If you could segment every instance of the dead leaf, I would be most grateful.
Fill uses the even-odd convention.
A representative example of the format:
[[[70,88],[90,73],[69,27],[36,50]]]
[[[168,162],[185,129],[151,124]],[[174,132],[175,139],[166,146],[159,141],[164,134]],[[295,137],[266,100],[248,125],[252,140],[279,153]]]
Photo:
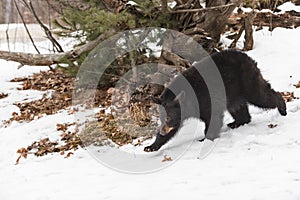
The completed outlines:
[[[294,94],[294,92],[280,92],[282,96],[286,102],[290,102],[296,99],[299,99],[299,97],[295,97]]]
[[[15,165],[19,164],[19,160],[23,157],[26,159],[28,154],[28,150],[24,148],[21,148],[17,150],[17,153],[20,154],[16,161]]]
[[[269,124],[268,127],[270,128],[274,128],[278,126],[278,124]]]
[[[68,127],[68,125],[66,124],[58,124],[60,123],[56,124],[56,127],[57,131],[66,131]]]
[[[29,146],[25,149],[26,148],[22,148],[18,150],[18,154],[19,153],[23,152],[27,153],[19,157],[17,161],[23,156],[27,156],[28,153],[34,154],[36,156],[43,156],[48,154],[49,153],[60,153],[61,155],[65,155],[65,151],[76,150],[80,147],[82,147],[82,142],[79,137],[78,134],[79,129],[78,128],[76,123],[67,123],[63,124],[57,124],[57,130],[63,132],[61,135],[60,142],[56,141],[52,141],[48,138],[44,138],[34,142]],[[72,126],[76,126],[73,132],[69,131],[67,129]],[[71,156],[70,155],[74,153],[69,153],[66,157],[66,158]]]
[[[68,158],[75,153],[72,152],[68,152],[68,154],[63,158]]]
[[[164,155],[164,157],[162,161],[160,162],[173,161],[171,157],[166,155]]]
[[[8,96],[9,95],[1,92],[0,93],[0,99],[4,98]]]

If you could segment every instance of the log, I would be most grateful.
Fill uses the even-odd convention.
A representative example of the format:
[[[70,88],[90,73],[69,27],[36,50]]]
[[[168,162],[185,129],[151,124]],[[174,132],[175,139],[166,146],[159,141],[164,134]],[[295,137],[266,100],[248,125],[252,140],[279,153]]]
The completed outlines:
[[[42,66],[49,66],[55,64],[64,63],[68,63],[65,60],[73,61],[84,53],[91,51],[94,48],[104,39],[104,36],[100,35],[96,40],[92,41],[89,42],[84,45],[78,47],[73,50],[66,52],[62,53],[44,54],[37,54],[31,53],[17,52],[1,51],[0,49],[0,59],[11,61],[19,62],[21,65]]]
[[[36,54],[32,53],[14,52],[4,51],[0,51],[0,59],[3,59],[9,61],[13,61],[18,62],[22,65],[42,66],[49,66],[53,64],[57,64],[61,62],[61,60],[65,57],[65,53],[55,54]]]

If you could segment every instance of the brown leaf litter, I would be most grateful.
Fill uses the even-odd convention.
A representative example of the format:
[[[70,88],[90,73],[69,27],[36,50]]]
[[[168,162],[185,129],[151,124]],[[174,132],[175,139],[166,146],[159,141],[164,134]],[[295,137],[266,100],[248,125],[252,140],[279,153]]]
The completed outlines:
[[[0,99],[1,99],[5,98],[9,95],[1,92],[0,92]]]
[[[298,83],[294,85],[296,88],[300,88],[300,80]]]
[[[75,78],[68,76],[59,69],[55,69],[48,71],[43,71],[39,73],[33,74],[32,76],[23,78],[15,78],[10,81],[15,82],[23,82],[22,88],[17,88],[20,90],[30,90],[28,89],[36,90],[45,91],[49,90],[54,92],[49,94],[45,93],[41,99],[29,102],[24,102],[14,104],[20,108],[20,114],[16,113],[12,113],[12,117],[5,123],[9,124],[12,121],[31,121],[37,117],[38,118],[42,117],[44,114],[49,115],[55,114],[60,110],[71,106],[72,100],[72,95],[74,88],[74,84]]]
[[[105,113],[105,110],[100,110],[95,116],[95,121],[87,122],[83,130],[80,134],[80,138],[85,146],[91,145],[98,146],[109,145],[113,145],[108,141],[110,140],[116,144],[120,146],[125,145],[131,143],[135,145],[141,145],[142,141],[146,138],[148,139],[152,137],[151,131],[149,129],[148,131],[142,130],[135,124],[128,122],[127,118],[123,119],[124,120],[122,123],[122,119],[115,119],[114,115],[110,113]],[[133,140],[137,139],[137,141]]]
[[[164,155],[164,156],[164,157],[162,161],[160,162],[173,161],[173,160],[170,156]]]
[[[23,147],[17,150],[17,154],[18,152],[19,156],[17,159],[15,164],[19,164],[19,162],[22,157],[26,159],[28,154],[33,154],[36,156],[42,156],[46,155],[50,153],[60,153],[60,155],[65,155],[65,152],[68,152],[66,156],[63,158],[68,158],[73,154],[72,150],[74,151],[78,149],[80,147],[82,147],[82,143],[78,135],[78,130],[75,123],[66,123],[64,124],[57,124],[57,131],[61,131],[62,133],[60,137],[59,141],[52,141],[51,142],[49,138],[44,138],[38,141],[33,142],[32,144],[25,148]],[[75,126],[75,128],[73,132],[69,131],[69,128],[74,126]]]
[[[68,76],[61,69],[57,68],[49,71],[43,71],[39,73],[33,74],[32,76],[21,78],[15,78],[10,81],[15,82],[23,82],[22,88],[17,88],[20,90],[30,90],[50,91],[47,93],[45,93],[41,99],[29,102],[24,102],[14,104],[20,108],[20,114],[16,113],[12,113],[12,117],[5,123],[9,124],[13,121],[31,121],[44,115],[51,115],[56,113],[60,110],[65,109],[69,109],[72,104],[72,97],[74,89],[75,81],[75,77]],[[90,104],[94,105],[107,105],[107,99],[108,93],[104,90],[97,90],[96,93],[95,98],[91,100]],[[74,109],[69,111],[70,114],[74,113]]]
[[[278,124],[274,124],[270,123],[272,124],[268,124],[269,129],[270,128],[274,128],[278,126]]]
[[[140,145],[145,138],[151,138],[153,130],[157,127],[157,124],[151,127],[153,129],[151,135],[136,124],[133,125],[130,119],[129,108],[125,106],[126,112],[119,108],[119,112],[115,110],[110,114],[101,111],[94,116],[95,121],[84,123],[85,127],[80,135],[76,132],[67,132],[69,125],[65,124],[57,124],[57,130],[64,132],[61,136],[60,141],[65,141],[65,145],[61,145],[58,141],[50,141],[49,137],[34,142],[26,148],[20,148],[17,152],[19,155],[17,162],[23,157],[26,158],[28,154],[33,154],[37,156],[42,156],[51,153],[59,152],[64,155],[65,151],[74,150],[83,144],[80,139],[82,139],[85,145],[112,145],[111,141],[120,146],[137,141],[135,145]],[[14,120],[19,122],[26,121],[30,121],[43,116],[44,115],[51,115],[56,113],[62,109],[70,109],[72,101],[72,96],[74,89],[75,78],[66,76],[60,69],[56,69],[49,71],[41,72],[25,78],[16,78],[12,80],[14,82],[23,81],[23,86],[19,90],[26,90],[31,89],[45,91],[49,90],[52,91],[51,95],[44,95],[41,99],[29,102],[23,102],[14,104],[20,108],[20,114],[13,112],[10,120],[6,121],[9,123]],[[112,88],[105,90],[97,90],[95,95],[90,102],[84,102],[87,108],[92,108],[101,106],[106,108],[111,105]],[[114,91],[122,98],[126,98],[125,95],[120,90],[124,91],[128,88],[122,88],[118,91]],[[69,153],[64,157],[69,157],[73,153]],[[125,101],[122,102],[119,106],[124,106]],[[70,114],[77,112],[70,110]],[[83,98],[88,99],[87,97],[83,95]]]
[[[288,92],[284,91],[286,92],[280,92],[286,102],[291,102],[296,99],[299,99],[299,97],[295,97],[294,94],[294,92]]]
[[[257,29],[261,29],[263,27],[269,27],[271,31],[275,28],[279,27],[288,28],[296,28],[300,26],[300,13],[298,12],[293,11],[291,12],[287,12],[279,14],[278,13],[266,12],[257,12],[254,18],[253,25],[257,27]],[[238,12],[232,14],[229,19],[228,24],[227,30],[229,30],[232,32],[239,30],[240,27],[242,23],[241,22],[249,13],[245,12],[238,8]]]

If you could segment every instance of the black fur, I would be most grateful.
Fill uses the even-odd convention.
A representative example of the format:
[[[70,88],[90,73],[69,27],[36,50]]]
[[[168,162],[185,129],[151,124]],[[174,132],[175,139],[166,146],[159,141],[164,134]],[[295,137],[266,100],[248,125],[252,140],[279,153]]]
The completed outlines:
[[[219,131],[223,122],[223,113],[226,108],[222,108],[217,114],[217,120],[213,124],[209,124],[212,118],[211,108],[212,102],[208,88],[203,78],[198,72],[201,66],[205,65],[208,58],[204,58],[194,66],[185,71],[180,75],[176,77],[169,87],[165,89],[159,98],[153,98],[154,102],[164,107],[166,114],[161,116],[162,126],[161,131],[157,134],[155,142],[151,145],[144,148],[145,152],[156,151],[170,139],[179,129],[183,120],[193,117],[200,118],[205,124],[205,138],[213,140],[219,136]],[[257,66],[256,62],[244,53],[233,50],[227,50],[210,55],[216,65],[220,73],[224,83],[226,94],[226,103],[227,109],[234,119],[233,123],[227,124],[231,128],[235,128],[248,123],[252,120],[248,109],[248,103],[264,109],[268,109],[277,108],[281,115],[286,115],[286,104],[280,93],[274,91],[268,82],[264,80]],[[194,111],[194,107],[189,101],[189,92],[183,88],[179,88],[180,93],[175,94],[168,88],[180,85],[181,79],[186,79],[192,87],[196,96],[198,105],[200,110],[200,114]]]

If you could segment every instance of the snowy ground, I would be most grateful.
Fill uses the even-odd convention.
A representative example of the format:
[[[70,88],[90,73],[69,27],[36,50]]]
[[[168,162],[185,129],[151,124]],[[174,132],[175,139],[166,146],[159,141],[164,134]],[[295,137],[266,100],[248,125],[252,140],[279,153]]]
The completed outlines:
[[[80,149],[68,159],[56,154],[44,156],[39,158],[29,155],[27,159],[21,159],[20,164],[14,165],[17,158],[16,150],[46,136],[54,139],[58,137],[60,133],[56,131],[56,123],[72,122],[74,118],[65,111],[60,112],[55,115],[40,118],[29,123],[13,123],[5,128],[2,121],[8,119],[13,111],[19,111],[12,103],[27,100],[41,98],[42,92],[17,90],[19,83],[9,83],[10,79],[31,74],[48,68],[34,67],[24,67],[18,70],[18,63],[8,62],[0,60],[0,92],[9,93],[8,97],[0,100],[0,200],[7,200],[18,199],[29,200],[96,199],[144,199],[197,199],[216,200],[223,199],[264,200],[268,199],[277,200],[300,200],[300,99],[287,104],[288,115],[284,117],[280,116],[276,110],[266,111],[251,107],[252,123],[234,130],[230,130],[224,126],[221,138],[209,156],[202,160],[197,159],[201,143],[192,141],[192,137],[181,141],[171,142],[158,153],[149,154],[147,162],[161,162],[164,155],[173,156],[174,153],[183,151],[182,146],[188,142],[192,142],[192,146],[187,151],[178,161],[165,162],[170,166],[153,173],[135,175],[117,172],[101,164],[86,150]],[[296,96],[300,97],[300,90],[292,86],[300,81],[300,66],[299,53],[300,29],[285,29],[277,28],[271,33],[265,29],[255,33],[255,48],[247,53],[256,60],[264,76],[276,90],[295,92]],[[181,132],[192,132],[198,124],[191,120]],[[128,146],[131,151],[141,152],[142,147],[136,148]],[[272,129],[267,127],[270,123],[279,125]],[[225,123],[231,122],[231,118],[226,114]],[[199,137],[203,133],[197,133]],[[147,141],[145,145],[151,142]]]

